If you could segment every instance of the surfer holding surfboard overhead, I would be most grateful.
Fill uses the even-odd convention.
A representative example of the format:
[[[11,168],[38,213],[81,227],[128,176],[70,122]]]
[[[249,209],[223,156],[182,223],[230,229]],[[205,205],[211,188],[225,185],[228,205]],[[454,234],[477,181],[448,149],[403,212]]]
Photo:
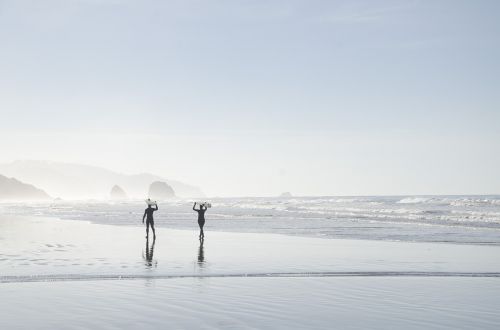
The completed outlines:
[[[212,206],[208,203],[199,203],[195,202],[192,209],[198,213],[198,223],[200,228],[200,232],[199,239],[202,240],[204,239],[204,233],[203,228],[205,223],[205,219],[204,215],[208,207],[210,207]],[[197,203],[199,205],[199,209],[195,209]]]
[[[147,199],[146,202],[148,204],[148,208],[146,208],[142,219],[142,223],[144,224],[145,217],[146,219],[146,238],[150,237],[149,236],[149,229],[150,225],[153,232],[153,239],[156,239],[154,224],[153,213],[158,210],[158,207],[156,202],[149,199]],[[155,205],[155,208],[151,207]]]

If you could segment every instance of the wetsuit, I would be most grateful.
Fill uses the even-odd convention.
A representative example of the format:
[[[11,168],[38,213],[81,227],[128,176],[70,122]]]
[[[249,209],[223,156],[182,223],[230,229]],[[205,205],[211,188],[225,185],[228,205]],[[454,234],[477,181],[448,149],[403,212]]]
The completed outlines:
[[[196,210],[198,214],[198,223],[201,229],[203,229],[204,223],[205,225],[205,220],[204,216],[206,209],[203,209],[203,208],[199,210]]]
[[[205,223],[205,219],[204,215],[207,209],[204,207],[200,205],[200,209],[199,210],[195,209],[195,204],[192,209],[198,213],[198,222],[200,229],[200,236],[199,234],[200,239],[203,239],[204,237],[204,233],[203,228]]]
[[[155,204],[156,208],[155,209],[148,207],[145,211],[143,218],[146,217],[146,232],[148,235],[149,227],[150,225],[152,229],[155,237],[156,235],[155,236],[154,222],[153,213],[158,210],[158,206],[156,205]]]
[[[151,208],[149,208],[145,209],[146,220],[146,224],[150,224],[150,222],[153,226],[154,224],[153,212],[157,211],[158,209],[157,205],[155,209]]]

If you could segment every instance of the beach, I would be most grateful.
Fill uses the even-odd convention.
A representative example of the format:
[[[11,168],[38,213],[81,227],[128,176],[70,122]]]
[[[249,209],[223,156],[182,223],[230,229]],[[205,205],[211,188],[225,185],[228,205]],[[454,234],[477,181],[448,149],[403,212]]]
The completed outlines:
[[[166,329],[341,329],[497,329],[500,319],[497,311],[500,286],[498,278],[400,278],[388,277],[376,278],[343,277],[339,278],[201,278],[140,280],[81,281],[2,284],[2,316],[0,326],[4,329]]]
[[[498,328],[500,319],[496,311],[500,305],[500,246],[310,238],[260,233],[206,232],[206,240],[201,245],[196,230],[179,230],[157,228],[157,240],[146,240],[143,227],[106,225],[89,222],[30,216],[5,216],[0,219],[0,283],[2,295],[0,328],[10,329],[87,328],[111,329],[126,328],[160,328],[167,325],[173,328],[206,328],[331,329],[333,324],[340,328],[384,328],[393,327],[442,329],[471,328]]]
[[[500,330],[500,61],[500,1],[338,0],[298,1],[268,0],[264,1],[0,0],[0,330],[258,329],[283,330],[363,329]]]

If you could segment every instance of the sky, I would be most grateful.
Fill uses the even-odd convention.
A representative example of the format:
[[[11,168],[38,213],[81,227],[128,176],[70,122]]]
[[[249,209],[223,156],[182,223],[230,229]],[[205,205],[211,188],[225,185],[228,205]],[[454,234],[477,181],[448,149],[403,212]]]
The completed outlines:
[[[210,196],[274,196],[286,191],[299,195],[500,194],[500,185],[500,5],[500,1],[434,0],[327,1],[313,0],[0,0],[0,163],[21,159],[38,159],[96,165],[124,173],[149,172],[199,186]]]

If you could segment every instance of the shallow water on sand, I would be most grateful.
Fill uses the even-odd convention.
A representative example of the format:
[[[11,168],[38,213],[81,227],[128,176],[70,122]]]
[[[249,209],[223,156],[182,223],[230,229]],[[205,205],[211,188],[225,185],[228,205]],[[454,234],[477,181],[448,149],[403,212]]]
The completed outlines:
[[[207,232],[203,245],[197,238],[197,231],[157,228],[157,240],[145,239],[143,227],[103,225],[82,221],[69,221],[50,218],[0,216],[0,314],[0,329],[161,329],[168,328],[191,329],[299,329],[363,328],[446,329],[468,328],[497,329],[500,321],[497,311],[500,306],[500,246],[392,242],[359,240],[323,239],[270,234]]]
[[[500,281],[495,278],[398,278],[388,277],[376,278],[340,277],[336,278],[205,278],[96,281],[25,283],[14,283],[0,284],[2,294],[0,328],[5,329],[234,329],[480,329],[498,329],[500,318],[498,311],[498,297],[500,293]]]
[[[157,229],[157,240],[144,238],[144,228],[92,224],[84,221],[67,221],[47,218],[8,217],[0,219],[0,240],[2,247],[0,254],[0,282],[47,280],[103,279],[116,278],[194,276],[337,276],[341,275],[364,276],[498,276],[500,272],[500,246],[459,245],[438,243],[411,243],[353,240],[333,240],[270,234],[207,232],[204,242],[197,240],[197,231]]]

